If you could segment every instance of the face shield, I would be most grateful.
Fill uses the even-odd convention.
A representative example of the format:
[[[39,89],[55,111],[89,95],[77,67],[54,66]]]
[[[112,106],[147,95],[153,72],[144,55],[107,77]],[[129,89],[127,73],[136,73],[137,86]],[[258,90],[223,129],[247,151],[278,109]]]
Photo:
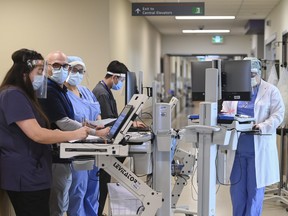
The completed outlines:
[[[124,82],[125,80],[126,75],[123,73],[124,74],[116,73],[115,73],[107,71],[107,74],[112,75],[113,75],[117,76],[119,81]]]
[[[117,91],[122,89],[122,95],[125,95],[125,88],[121,88],[123,87],[123,84],[125,80],[126,75],[125,74],[115,73],[107,71],[107,74],[112,75],[116,76],[115,77],[115,80],[117,80],[117,84],[113,79],[113,84],[112,89]]]
[[[34,77],[32,84],[36,94],[37,98],[46,98],[47,96],[47,67],[48,65],[46,61],[40,60],[34,60],[33,59],[32,64],[34,68],[33,70],[37,69],[37,73]]]

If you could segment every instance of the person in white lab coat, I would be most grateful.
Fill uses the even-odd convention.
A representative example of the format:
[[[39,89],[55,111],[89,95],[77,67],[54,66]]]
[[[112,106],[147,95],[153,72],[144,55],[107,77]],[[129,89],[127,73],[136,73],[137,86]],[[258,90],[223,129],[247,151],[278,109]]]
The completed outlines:
[[[231,186],[230,191],[233,209],[233,216],[261,216],[264,196],[266,186],[279,182],[279,165],[276,141],[276,129],[283,122],[285,109],[282,97],[278,89],[273,85],[268,83],[261,79],[261,61],[256,58],[247,57],[243,60],[251,60],[251,76],[252,96],[250,101],[224,101],[222,105],[222,111],[232,114],[243,114],[255,117],[255,123],[254,128],[259,130],[263,135],[255,135],[241,134],[238,140],[237,150],[228,153],[231,160],[232,170],[230,177]]]

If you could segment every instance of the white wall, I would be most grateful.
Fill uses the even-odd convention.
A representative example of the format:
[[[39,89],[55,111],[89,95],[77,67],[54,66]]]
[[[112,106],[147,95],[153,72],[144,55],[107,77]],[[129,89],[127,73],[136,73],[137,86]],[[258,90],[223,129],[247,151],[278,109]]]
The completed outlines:
[[[0,9],[1,7],[0,20],[1,33],[0,40],[0,79],[1,81],[12,64],[11,55],[13,52],[21,48],[34,49],[39,52],[45,57],[50,51],[60,50],[69,55],[77,55],[83,58],[86,64],[89,78],[82,83],[92,89],[98,81],[104,77],[108,63],[115,59],[122,61],[131,71],[138,71],[142,70],[144,73],[144,85],[150,85],[156,73],[160,73],[161,41],[161,37],[157,30],[142,17],[131,17],[131,3],[127,0],[85,0],[81,1],[75,0],[51,0],[47,1],[23,0],[0,0]],[[116,100],[119,100],[118,109],[122,109],[124,102],[123,94],[116,94]]]
[[[251,45],[251,35],[239,36],[232,36],[224,35],[224,44],[212,44],[212,35],[208,34],[209,35],[193,35],[189,35],[177,36],[162,36],[162,54],[185,54],[189,55],[194,54],[245,54],[250,55]]]
[[[110,59],[109,42],[108,38],[109,32],[109,5],[107,1],[103,0],[86,0],[82,1],[74,0],[54,0],[46,1],[24,0],[0,0],[0,6],[1,10],[0,17],[1,36],[0,45],[1,48],[0,53],[1,62],[0,67],[0,81],[12,64],[11,55],[15,50],[22,48],[34,49],[39,52],[45,57],[50,51],[60,50],[69,55],[79,55],[86,63],[90,79],[89,87],[92,87],[100,79],[99,72],[105,70]]]
[[[111,59],[117,59],[125,63],[129,70],[134,71],[143,71],[144,82],[144,86],[151,86],[152,82],[156,76],[157,73],[160,73],[161,45],[161,35],[147,20],[142,17],[135,16],[131,16],[132,10],[131,3],[129,2],[110,0],[110,20],[109,24],[110,28],[110,45]],[[123,108],[124,100],[119,100],[118,107]],[[121,92],[114,93],[120,98]]]
[[[265,41],[267,40],[274,35],[276,35],[277,36],[276,41],[282,41],[282,36],[283,32],[287,32],[288,30],[288,21],[287,23],[288,17],[288,12],[287,14],[288,6],[288,0],[282,0],[272,11],[270,15],[265,19],[265,23],[270,22],[270,26],[269,26],[265,24],[265,35],[264,37]],[[276,59],[279,59],[281,63],[282,61],[282,44],[279,44],[281,45],[276,47]]]

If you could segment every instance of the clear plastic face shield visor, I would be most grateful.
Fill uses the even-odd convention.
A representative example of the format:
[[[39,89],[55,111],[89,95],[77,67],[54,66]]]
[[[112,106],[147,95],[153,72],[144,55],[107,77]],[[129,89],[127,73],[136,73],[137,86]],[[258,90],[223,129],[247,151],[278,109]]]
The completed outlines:
[[[74,74],[79,73],[79,75],[82,75],[83,77],[80,83],[77,84],[77,85],[82,83],[85,77],[85,79],[87,84],[89,84],[88,73],[87,73],[85,65],[84,66],[81,62],[77,62],[77,60],[75,64],[75,61],[72,65],[69,63],[70,64],[70,68],[68,76],[66,80],[66,82],[70,83],[69,82],[70,77]]]
[[[46,61],[42,60],[32,60],[31,62],[33,66],[33,70],[37,69],[37,75],[35,75],[34,80],[36,83],[37,81],[37,88],[35,91],[37,98],[46,98],[47,96],[47,72],[48,64]]]
[[[108,71],[107,70],[107,74],[112,75],[114,75],[118,77],[119,81],[124,82],[125,80],[126,75],[123,73],[124,74],[115,73]]]
[[[107,74],[116,76],[118,80],[118,81],[123,82],[121,83],[125,85],[125,80],[126,74],[122,73],[124,74],[109,72],[111,71],[107,71]],[[124,96],[125,94],[125,87],[123,88],[122,84],[120,88],[121,92],[121,95]],[[113,87],[112,88],[113,90]]]

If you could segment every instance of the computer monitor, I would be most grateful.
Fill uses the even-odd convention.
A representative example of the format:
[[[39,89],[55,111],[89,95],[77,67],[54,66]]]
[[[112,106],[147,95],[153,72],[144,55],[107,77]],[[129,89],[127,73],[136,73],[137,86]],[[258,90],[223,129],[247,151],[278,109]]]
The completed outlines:
[[[192,100],[195,101],[205,101],[205,74],[206,68],[212,68],[212,61],[194,61],[196,62],[191,62],[191,71],[192,89]]]
[[[125,104],[128,104],[134,94],[138,94],[139,93],[137,85],[137,81],[136,74],[135,72],[127,71],[126,75],[125,90]]]
[[[124,124],[133,110],[133,105],[125,105],[125,106],[118,117],[113,125],[110,130],[108,136],[107,134],[107,138],[111,140],[114,139]]]
[[[222,100],[231,101],[250,101],[251,97],[251,62],[248,60],[229,60],[231,61],[226,60],[228,61],[221,61],[221,80],[222,96]]]

